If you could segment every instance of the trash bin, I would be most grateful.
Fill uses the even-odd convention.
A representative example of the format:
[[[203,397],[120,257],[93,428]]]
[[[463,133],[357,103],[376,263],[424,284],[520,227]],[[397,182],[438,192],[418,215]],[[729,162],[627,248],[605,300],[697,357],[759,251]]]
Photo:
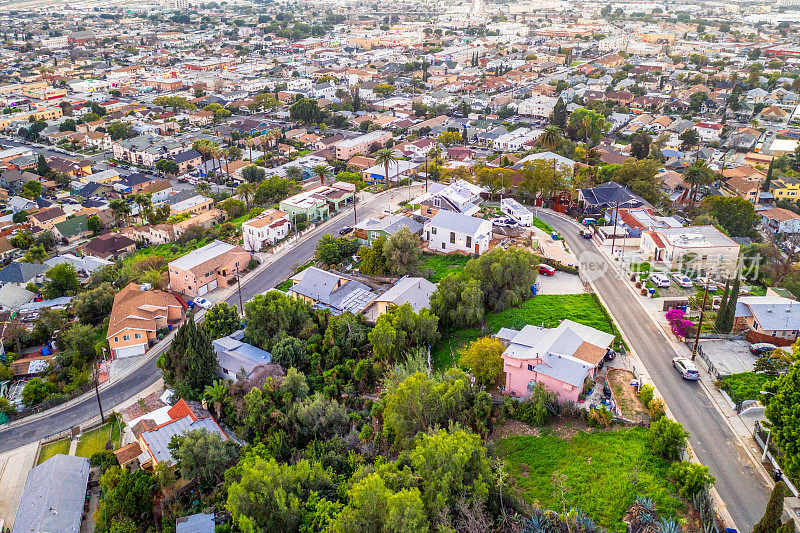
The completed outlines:
[[[558,240],[559,238],[559,236],[557,232],[553,232],[551,235],[552,239],[554,240]]]
[[[654,298],[655,290],[654,288],[649,288],[647,289],[648,293],[648,297],[652,298],[653,296]]]

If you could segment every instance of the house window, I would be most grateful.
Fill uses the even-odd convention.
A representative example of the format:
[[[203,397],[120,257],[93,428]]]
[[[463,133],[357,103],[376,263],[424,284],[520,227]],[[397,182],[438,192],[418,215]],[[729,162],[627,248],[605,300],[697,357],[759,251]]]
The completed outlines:
[[[119,342],[119,339],[116,335],[114,338],[114,342],[116,343]]]
[[[472,237],[470,236],[466,236],[466,246],[467,248],[471,248],[472,241]]]
[[[437,233],[436,227],[432,227],[431,230],[432,234],[434,235],[438,234]]]
[[[533,371],[534,369],[533,365],[532,364],[528,364],[527,367],[529,371]]]
[[[126,334],[124,335],[123,336],[123,341],[127,341],[130,340],[130,335]]]
[[[454,232],[450,232],[450,242],[451,244],[455,244],[456,238],[456,236]]]
[[[134,336],[135,339],[140,339],[142,335],[141,333],[135,333]]]

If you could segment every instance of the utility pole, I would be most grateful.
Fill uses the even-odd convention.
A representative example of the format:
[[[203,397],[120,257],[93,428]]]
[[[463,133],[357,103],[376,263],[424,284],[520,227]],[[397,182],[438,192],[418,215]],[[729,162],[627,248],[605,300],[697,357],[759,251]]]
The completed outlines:
[[[240,311],[243,318],[245,313],[242,300],[241,285],[240,278],[241,280],[241,278],[238,265],[236,267],[236,274],[237,280],[238,292],[240,307]]]
[[[99,409],[101,418],[101,423],[105,424],[105,419],[99,393],[99,378],[97,369],[97,365],[95,364],[93,369],[96,397],[98,404]]]
[[[354,226],[357,224],[357,212],[356,208],[357,200],[357,196],[358,190],[357,192],[357,187],[356,185],[356,190],[354,191],[353,202]]]
[[[614,229],[612,235],[612,245],[611,254],[613,260],[614,254],[616,235],[617,222],[618,216],[619,202],[616,202],[615,206],[614,223]]]
[[[708,285],[710,280],[707,276],[704,293],[703,301],[701,307],[699,321],[696,330],[695,340],[692,352],[691,360],[694,361],[698,350],[700,334],[708,292]]]
[[[426,194],[428,190],[428,163],[427,165],[428,160],[427,151],[425,154],[425,190]]]

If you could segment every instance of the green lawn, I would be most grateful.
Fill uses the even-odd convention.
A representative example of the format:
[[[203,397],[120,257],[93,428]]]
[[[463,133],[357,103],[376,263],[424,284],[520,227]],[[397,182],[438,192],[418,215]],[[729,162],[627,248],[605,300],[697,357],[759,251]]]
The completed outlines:
[[[428,278],[432,283],[437,283],[449,273],[456,273],[462,271],[467,262],[471,257],[459,254],[438,255],[432,254],[423,254],[422,269],[429,269],[433,272]]]
[[[534,226],[552,235],[555,231],[553,227],[534,216],[533,221],[533,226]]]
[[[276,287],[278,290],[285,291],[292,286],[293,282],[289,279],[287,279],[278,284]]]
[[[62,454],[66,455],[69,453],[70,443],[70,439],[64,438],[42,446],[40,455],[37,464],[40,464],[57,454]]]
[[[78,443],[76,451],[76,456],[85,457],[89,458],[95,453],[105,450],[106,444],[110,437],[111,426],[108,423],[88,432],[83,433]],[[114,438],[115,448],[119,446],[119,429],[115,427],[112,437]]]
[[[669,463],[649,453],[647,442],[647,430],[643,428],[632,428],[625,430],[591,433],[581,432],[568,441],[550,434],[542,436],[513,436],[500,440],[498,450],[508,465],[524,500],[531,504],[537,503],[543,507],[561,512],[561,499],[554,494],[553,475],[557,473],[566,476],[566,484],[569,489],[566,494],[567,508],[573,507],[584,511],[600,525],[615,531],[626,531],[626,526],[622,520],[627,509],[639,494],[653,499],[661,516],[676,516],[684,510],[682,502],[671,493],[666,475]]]
[[[183,247],[176,243],[168,243],[141,249],[123,259],[123,265],[132,265],[141,260],[151,257],[162,257],[164,260],[164,270],[166,270],[166,264],[171,261],[207,244],[204,238],[196,243],[195,247]]]
[[[619,334],[604,313],[600,303],[594,294],[573,294],[571,295],[540,295],[526,300],[521,306],[496,313],[487,313],[485,319],[486,324],[485,333],[477,328],[473,328],[444,332],[442,340],[432,349],[432,361],[437,368],[443,368],[451,365],[455,361],[453,356],[470,342],[484,335],[494,334],[503,327],[521,329],[528,324],[547,327],[555,327],[565,318],[610,333],[617,335],[617,342],[622,342]]]
[[[244,214],[239,217],[229,220],[230,223],[234,224],[237,228],[241,227],[242,223],[246,221],[256,217],[262,213],[264,209],[258,208],[251,208],[248,212]]]
[[[762,400],[763,396],[761,393],[765,388],[766,383],[775,379],[764,374],[758,374],[751,372],[734,374],[722,378],[723,384],[737,397],[738,401],[753,400]]]

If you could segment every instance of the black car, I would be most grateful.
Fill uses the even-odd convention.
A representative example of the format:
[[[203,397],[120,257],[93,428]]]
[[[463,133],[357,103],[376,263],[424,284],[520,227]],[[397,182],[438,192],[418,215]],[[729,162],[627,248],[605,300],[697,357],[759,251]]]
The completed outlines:
[[[353,231],[353,227],[349,226],[346,226],[339,230],[339,235],[344,235],[348,234]]]
[[[749,349],[750,349],[751,354],[758,356],[764,355],[772,352],[778,348],[775,345],[770,343],[756,343],[750,345]]]

